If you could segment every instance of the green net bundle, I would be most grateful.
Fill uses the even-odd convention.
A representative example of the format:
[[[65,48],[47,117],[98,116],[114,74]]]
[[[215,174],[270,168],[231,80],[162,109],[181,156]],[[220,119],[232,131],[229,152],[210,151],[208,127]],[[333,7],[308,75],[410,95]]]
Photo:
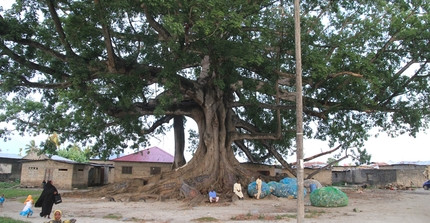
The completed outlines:
[[[254,182],[252,182],[248,185],[247,190],[248,194],[250,197],[254,197],[257,193],[256,184],[255,180]],[[270,188],[268,184],[264,182],[262,182],[262,191],[260,197],[261,198],[263,198],[271,194],[271,192]]]
[[[347,206],[348,204],[348,198],[346,194],[342,191],[337,188],[333,187],[323,187],[313,191],[310,195],[310,199],[312,206],[321,207],[340,207]]]
[[[287,184],[285,184],[273,181],[272,181],[267,184],[270,186],[270,187],[272,195],[276,196],[277,197],[286,197],[293,196],[289,193],[290,189]]]
[[[268,182],[272,195],[277,196],[275,197],[280,197],[297,198],[297,189],[298,191],[297,180],[294,178],[285,178],[278,182],[272,181]],[[304,191],[304,196],[306,196],[306,191]]]

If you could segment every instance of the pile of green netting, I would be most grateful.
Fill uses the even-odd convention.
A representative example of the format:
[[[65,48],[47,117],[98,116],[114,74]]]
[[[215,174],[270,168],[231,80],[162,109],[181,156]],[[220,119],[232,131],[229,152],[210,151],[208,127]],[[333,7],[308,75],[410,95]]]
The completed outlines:
[[[285,178],[281,180],[280,181],[280,182],[271,181],[268,183],[270,187],[271,191],[272,194],[277,197],[288,197],[297,198],[297,192],[298,188],[297,181],[295,178]],[[304,191],[304,196],[306,196],[306,191]]]
[[[248,186],[247,191],[249,196],[254,198],[257,193],[256,183],[255,181],[248,184]],[[260,198],[263,198],[271,194],[270,188],[268,184],[264,182],[262,182],[262,190],[260,196]]]
[[[348,204],[348,198],[346,194],[342,191],[337,188],[333,187],[323,187],[318,189],[317,189],[311,193],[310,194],[310,199],[312,206],[321,207],[340,207],[347,206]]]

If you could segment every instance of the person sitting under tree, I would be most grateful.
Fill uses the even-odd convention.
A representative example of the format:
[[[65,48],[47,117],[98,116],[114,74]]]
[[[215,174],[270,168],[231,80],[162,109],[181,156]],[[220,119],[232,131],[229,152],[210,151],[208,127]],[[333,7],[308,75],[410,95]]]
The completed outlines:
[[[219,201],[219,197],[217,195],[216,191],[212,188],[209,192],[209,199],[210,203],[214,202],[218,202]]]

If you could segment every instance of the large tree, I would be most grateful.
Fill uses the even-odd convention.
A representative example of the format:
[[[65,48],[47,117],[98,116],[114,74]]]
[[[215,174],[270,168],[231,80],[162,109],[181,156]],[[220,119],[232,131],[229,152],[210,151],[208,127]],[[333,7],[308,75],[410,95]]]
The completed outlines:
[[[181,128],[185,116],[197,122],[199,141],[198,147],[190,163],[162,176],[153,192],[176,195],[183,182],[202,191],[211,185],[229,192],[236,176],[249,176],[247,170],[240,166],[234,152],[244,153],[251,162],[266,162],[276,159],[289,167],[284,158],[294,153],[295,125],[295,76],[293,4],[289,1],[247,0],[192,0],[188,1],[132,0],[111,1],[103,0],[37,0],[33,1],[18,1],[10,11],[4,12],[0,18],[0,59],[2,110],[1,121],[13,121],[18,131],[60,133],[63,138],[78,142],[91,142],[94,152],[104,157],[128,147],[138,148],[146,142],[149,134],[162,133],[166,129],[163,124],[175,119],[176,130]],[[324,140],[344,151],[354,148],[360,148],[369,136],[369,129],[377,127],[394,135],[404,133],[414,135],[427,127],[429,115],[429,20],[429,1],[384,0],[362,1],[304,1],[300,2],[302,9],[303,95],[304,137]],[[185,139],[180,131],[176,131],[176,139]],[[178,159],[175,166],[183,165],[183,159]]]

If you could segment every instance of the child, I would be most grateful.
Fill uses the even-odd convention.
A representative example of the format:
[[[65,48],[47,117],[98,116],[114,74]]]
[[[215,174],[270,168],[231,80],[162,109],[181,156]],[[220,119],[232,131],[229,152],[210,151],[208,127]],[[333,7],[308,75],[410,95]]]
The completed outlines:
[[[24,201],[25,206],[21,212],[20,213],[21,216],[27,216],[27,218],[33,214],[32,207],[34,202],[32,198],[32,195],[28,195],[28,196],[25,202]]]
[[[75,223],[76,221],[76,219],[64,220],[64,221],[60,218],[62,218],[62,211],[60,210],[55,210],[54,213],[54,219],[47,222],[45,223]]]
[[[0,207],[3,207],[3,204],[5,200],[4,195],[3,193],[0,198]]]

